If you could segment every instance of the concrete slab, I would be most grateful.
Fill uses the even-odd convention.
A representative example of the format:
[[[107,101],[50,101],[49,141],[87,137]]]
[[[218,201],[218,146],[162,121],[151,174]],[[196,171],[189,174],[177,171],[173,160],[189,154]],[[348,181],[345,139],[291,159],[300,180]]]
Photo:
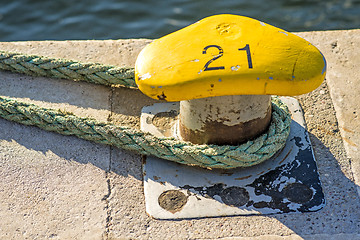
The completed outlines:
[[[82,238],[99,239],[105,235],[107,208],[106,196],[108,192],[108,185],[106,179],[106,173],[109,169],[110,159],[110,148],[72,137],[67,137],[43,131],[33,127],[27,127],[0,119],[0,167],[1,186],[0,239],[32,239],[39,238],[78,239]],[[110,102],[111,90],[105,87],[96,85],[71,81],[32,77],[14,73],[0,72],[0,95],[50,108],[65,110],[84,117],[93,117],[105,122],[111,114],[111,106]],[[46,55],[50,50],[40,43],[18,43],[2,43],[2,48],[16,51],[16,45],[29,49],[37,54]],[[71,48],[62,42],[59,46],[54,42],[51,46],[59,51]],[[69,59],[80,55],[68,55]]]
[[[347,158],[331,98],[326,82],[314,92],[298,97],[304,110],[306,121],[317,162],[327,204],[321,211],[311,213],[282,215],[226,217],[171,221],[155,220],[146,215],[141,174],[141,156],[113,148],[47,132],[31,127],[22,126],[0,119],[0,177],[5,180],[1,182],[0,195],[0,238],[11,239],[55,238],[68,239],[72,238],[87,239],[92,235],[96,239],[160,239],[167,238],[180,239],[247,238],[270,239],[274,237],[288,239],[319,239],[325,236],[329,239],[331,235],[355,239],[360,237],[360,202],[349,158]],[[6,94],[48,106],[73,107],[71,111],[101,119],[108,119],[118,123],[129,116],[127,123],[136,127],[141,106],[154,102],[133,90],[126,90],[92,87],[85,83],[68,84],[72,81],[31,78],[9,73],[0,73],[6,84],[2,83],[0,95]],[[87,61],[92,61],[122,65],[132,64],[135,60],[136,55],[149,40],[110,40],[106,41],[67,41],[0,43],[0,49]],[[320,49],[331,40],[341,39],[339,46],[351,48],[354,57],[359,51],[356,45],[352,45],[352,36],[343,31],[303,33]],[[341,69],[332,64],[327,76],[337,75]],[[21,87],[24,81],[33,81],[34,85],[27,85],[23,88],[15,87],[10,81],[20,81],[15,83]],[[54,85],[45,83],[44,91],[31,90],[35,88],[43,88],[42,81],[62,82]],[[62,88],[66,89],[62,94],[58,93]],[[127,101],[126,105],[122,104],[123,99]],[[83,90],[88,93],[81,94]]]
[[[14,42],[0,42],[0,50],[7,51],[38,55],[56,58],[62,58],[86,62],[95,62],[112,65],[121,66],[134,66],[139,51],[146,45],[152,41],[148,39],[121,39],[117,40],[93,40],[59,41],[36,41]]]
[[[301,237],[298,235],[293,234],[293,235],[286,236],[266,235],[255,237],[250,238],[246,237],[237,237],[221,238],[221,240],[304,240],[302,239],[311,240],[325,240],[323,239],[332,240],[336,240],[340,239],[345,240],[355,240],[360,239],[360,235],[356,234],[336,234],[332,235],[326,234],[308,235],[304,235]]]
[[[101,239],[104,234],[107,214],[104,198],[108,192],[105,170],[109,168],[109,147],[97,145],[74,137],[67,137],[52,133],[43,131],[34,127],[29,127],[17,124],[0,119],[0,234],[0,239]]]
[[[110,163],[110,147],[96,144],[72,137],[68,137],[46,132],[36,128],[23,126],[0,119],[0,172],[1,182],[0,239],[19,239],[50,238],[73,239],[79,238],[99,239],[105,236],[107,213],[107,206],[106,197],[108,193],[108,185],[106,176]],[[111,90],[105,87],[91,84],[62,80],[39,78],[4,72],[0,72],[0,95],[36,104],[41,106],[69,111],[81,116],[92,117],[105,122],[111,114]],[[16,51],[18,46],[26,52],[42,55],[50,54],[52,47],[60,52],[69,50],[67,58],[75,58],[82,55],[76,51],[70,54],[71,48],[66,42],[51,42],[42,43],[19,42],[15,43],[2,43],[2,49]],[[84,46],[75,50],[84,50]]]
[[[337,117],[341,134],[348,156],[351,160],[351,165],[353,172],[354,180],[358,187],[358,192],[360,196],[360,106],[359,98],[360,88],[360,55],[358,49],[360,45],[360,30],[352,30],[348,31],[332,31],[324,32],[302,33],[299,35],[307,39],[319,47],[325,56],[328,64],[327,82],[336,112]]]
[[[83,83],[65,80],[59,80],[40,77],[32,77],[19,74],[4,72],[0,72],[1,81],[0,82],[0,96],[3,96],[19,100],[20,101],[32,103],[42,107],[65,110],[71,112],[79,116],[95,118],[102,121],[106,121],[111,114],[111,106],[110,102],[111,90],[105,87],[87,83]]]

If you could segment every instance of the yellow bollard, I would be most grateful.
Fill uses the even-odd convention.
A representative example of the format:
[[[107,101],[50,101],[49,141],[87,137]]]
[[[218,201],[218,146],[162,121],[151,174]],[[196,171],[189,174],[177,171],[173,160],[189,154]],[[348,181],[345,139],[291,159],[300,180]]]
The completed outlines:
[[[253,138],[260,134],[268,125],[270,120],[269,112],[265,111],[261,114],[254,112],[252,118],[243,118],[234,124],[228,124],[231,113],[236,112],[249,115],[253,109],[254,101],[261,105],[260,109],[270,109],[269,95],[284,95],[288,96],[297,95],[309,92],[317,88],[325,78],[326,70],[326,61],[318,49],[305,40],[293,34],[265,23],[246,17],[226,14],[213,16],[204,19],[187,27],[156,40],[144,48],[138,56],[135,67],[136,82],[140,90],[145,94],[153,98],[168,101],[193,101],[193,99],[205,99],[190,103],[181,102],[181,106],[193,106],[180,111],[180,132],[183,139],[197,143],[237,144]],[[208,104],[203,104],[206,98],[235,95],[259,95],[249,97],[231,98],[230,102],[225,102],[213,100]],[[217,108],[227,109],[228,116],[216,117],[216,112],[210,113],[211,117],[204,118],[204,114],[213,111]],[[221,133],[226,136],[239,135],[238,139],[213,140],[212,136]],[[193,121],[202,121],[196,128]],[[260,133],[252,130],[255,128],[261,129]],[[202,113],[196,114],[189,114],[199,111],[200,108]],[[249,132],[254,134],[245,134]]]

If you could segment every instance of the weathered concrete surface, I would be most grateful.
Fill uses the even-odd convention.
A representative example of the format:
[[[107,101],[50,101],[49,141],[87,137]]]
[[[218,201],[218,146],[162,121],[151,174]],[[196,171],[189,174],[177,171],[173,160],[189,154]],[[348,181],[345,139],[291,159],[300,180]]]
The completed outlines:
[[[283,214],[264,216],[248,216],[195,219],[176,221],[162,221],[151,219],[145,212],[141,170],[141,156],[131,153],[71,137],[46,132],[33,127],[27,127],[0,119],[0,218],[0,239],[31,239],[38,238],[81,239],[209,239],[217,238],[234,239],[360,239],[360,199],[356,192],[356,185],[354,177],[359,170],[352,168],[344,147],[337,120],[327,84],[325,83],[315,91],[299,97],[304,111],[315,153],[327,203],[324,209],[314,213],[296,214]],[[83,83],[74,83],[70,81],[30,77],[17,74],[0,72],[0,95],[13,97],[50,107],[59,107],[77,114],[137,127],[141,106],[155,102],[135,90],[123,89],[114,89]],[[0,43],[0,49],[64,58],[120,65],[133,65],[137,54],[150,40],[110,40],[106,41],[24,42]],[[356,45],[351,45],[352,37],[342,31],[303,33],[307,37],[312,37],[311,41],[322,50],[330,37],[337,41],[337,46],[343,46],[354,52],[353,56],[360,52]],[[328,71],[328,76],[339,74],[345,69],[332,65]],[[330,54],[325,51],[325,56],[330,63]],[[338,78],[339,85],[343,85],[344,78]],[[359,30],[353,34],[360,34]]]
[[[349,31],[334,31],[324,32],[302,33],[299,35],[307,39],[319,48],[326,57],[328,65],[327,82],[336,112],[336,115],[338,119],[339,127],[346,150],[351,161],[351,166],[353,170],[354,180],[358,187],[358,192],[360,196],[360,106],[359,96],[360,92],[360,52],[358,49],[360,45],[360,30],[351,30]]]
[[[330,240],[340,240],[338,239],[344,240],[348,240],[359,239],[360,235],[348,234],[335,234],[331,235],[327,234],[307,235],[300,236],[295,234],[293,234],[288,236],[268,235],[264,235],[250,238],[252,239],[250,240],[300,240],[304,239],[311,240],[325,240],[323,239]],[[231,237],[227,238],[221,238],[221,240],[249,240],[249,238],[247,237]]]
[[[70,41],[44,41],[10,42],[12,43],[4,42],[0,43],[0,49],[4,51],[18,52],[22,53],[39,55],[44,56],[69,59],[85,62],[96,62],[119,66],[129,66],[130,63],[134,63],[140,50],[146,45],[151,42],[151,40],[145,39],[127,39],[123,40],[108,40],[104,41],[100,40]]]
[[[61,239],[101,239],[106,225],[106,202],[102,200],[108,191],[104,169],[108,168],[110,155],[109,148],[81,140],[74,137],[67,137],[52,133],[46,132],[36,128],[19,125],[0,119],[0,215],[0,239],[46,239],[50,238]]]

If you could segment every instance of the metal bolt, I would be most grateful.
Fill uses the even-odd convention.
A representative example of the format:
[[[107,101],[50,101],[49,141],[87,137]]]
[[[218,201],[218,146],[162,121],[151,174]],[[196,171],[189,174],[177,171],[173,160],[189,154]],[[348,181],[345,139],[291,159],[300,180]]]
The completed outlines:
[[[283,190],[285,197],[289,199],[292,202],[302,204],[307,202],[310,201],[313,195],[313,190],[312,190],[307,186],[301,183],[294,183],[287,185]]]
[[[185,194],[180,191],[176,190],[169,190],[164,192],[159,196],[158,201],[159,205],[164,209],[172,213],[178,212],[179,211],[184,207],[187,202],[188,198]]]
[[[220,196],[223,202],[227,205],[236,206],[236,207],[240,207],[248,203],[249,199],[250,199],[248,191],[244,188],[235,186],[224,189],[221,193]]]

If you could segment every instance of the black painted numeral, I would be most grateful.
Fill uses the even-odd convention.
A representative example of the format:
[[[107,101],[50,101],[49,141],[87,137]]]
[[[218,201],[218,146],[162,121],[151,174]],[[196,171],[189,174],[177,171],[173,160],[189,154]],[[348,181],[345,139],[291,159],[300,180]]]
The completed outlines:
[[[247,45],[243,48],[238,49],[239,51],[244,50],[246,50],[248,62],[248,68],[253,68],[251,56],[249,44],[245,44]]]
[[[217,59],[223,56],[223,50],[220,46],[216,45],[209,45],[204,48],[202,53],[205,54],[206,54],[208,49],[214,47],[212,48],[217,48],[219,51],[218,55],[215,56],[206,63],[203,70],[206,71],[214,70],[218,70],[225,69],[225,67],[223,66],[213,67],[209,67],[210,64]]]
[[[203,69],[204,71],[217,70],[221,70],[226,68],[223,66],[209,67],[210,64],[214,61],[218,59],[223,56],[223,48],[217,45],[209,45],[204,48],[202,53],[205,54],[207,54],[207,50],[210,48],[217,48],[219,52],[217,55],[216,55],[206,63]],[[249,44],[246,44],[246,46],[237,50],[241,51],[243,50],[246,51],[248,63],[248,68],[252,70],[253,66],[251,55],[250,48]]]

